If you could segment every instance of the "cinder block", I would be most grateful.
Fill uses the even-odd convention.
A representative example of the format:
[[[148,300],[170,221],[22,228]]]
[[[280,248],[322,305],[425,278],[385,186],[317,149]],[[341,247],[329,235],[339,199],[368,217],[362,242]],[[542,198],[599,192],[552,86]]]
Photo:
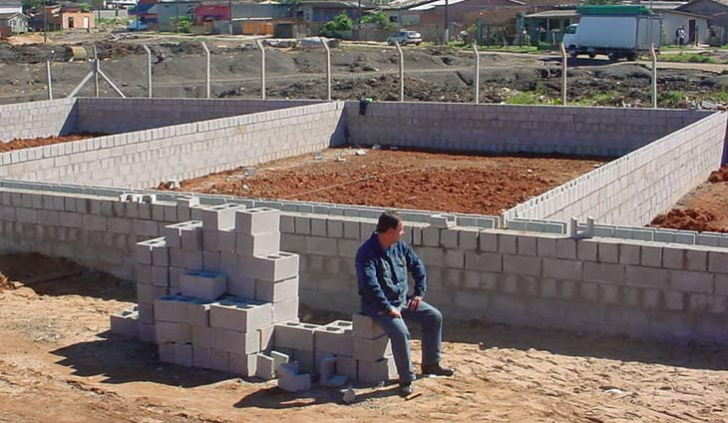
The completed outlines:
[[[320,376],[320,380],[322,383],[328,380],[336,374],[336,357],[333,355],[327,355],[321,359],[318,363],[319,374]]]
[[[665,306],[668,310],[677,311],[681,311],[685,309],[685,294],[681,292],[673,291],[665,291],[664,296]]]
[[[581,261],[571,260],[557,259],[543,258],[543,276],[547,278],[577,280],[582,280],[583,274],[583,264]]]
[[[311,217],[310,221],[311,223],[311,234],[315,236],[322,237],[327,237],[327,220],[329,219],[316,217]]]
[[[280,232],[280,211],[275,209],[267,208],[253,208],[248,210],[237,211],[235,215],[235,229],[237,233],[256,235],[260,234]]]
[[[300,350],[313,352],[315,350],[314,343],[314,332],[322,327],[320,325],[289,322],[282,324],[276,324],[274,334],[274,345],[276,349],[281,348],[289,348],[293,350]]]
[[[169,278],[169,266],[152,266],[152,284],[156,286],[163,287],[167,287],[170,285]]]
[[[371,384],[377,384],[381,382],[385,382],[397,378],[397,373],[393,358],[384,358],[376,362],[372,362],[357,360],[358,370],[358,380],[360,383]]]
[[[139,317],[136,305],[115,313],[110,316],[110,330],[113,335],[126,338],[134,338],[138,337],[138,331],[137,329]]]
[[[202,238],[203,250],[212,252],[219,251],[219,231],[207,230],[202,230]]]
[[[353,335],[355,338],[372,339],[376,339],[386,335],[383,329],[371,318],[365,315],[357,313],[352,316],[353,326]]]
[[[634,266],[628,265],[626,268],[626,284],[632,286],[664,289],[668,287],[668,271],[664,269],[653,268],[649,268],[638,266]]]
[[[640,264],[644,266],[653,267],[662,267],[662,257],[663,249],[661,246],[647,245],[643,245],[641,248],[641,260]]]
[[[193,326],[202,327],[206,328],[210,326],[210,311],[212,303],[200,299],[196,299],[187,303],[187,311],[188,323]]]
[[[186,270],[191,271],[200,271],[204,270],[203,251],[180,250],[183,252],[184,263],[183,266]]]
[[[601,241],[598,246],[598,260],[603,263],[619,263],[619,245],[615,243],[610,243],[603,241]]]
[[[223,372],[230,373],[229,353],[227,352],[212,348],[198,346],[193,344],[193,360],[194,366]]]
[[[575,239],[567,238],[558,238],[556,242],[556,253],[558,258],[569,259],[577,259],[577,243]]]
[[[246,298],[255,298],[256,282],[255,278],[242,275],[236,274],[229,277],[227,291],[229,295]]]
[[[221,204],[221,205],[202,207],[200,208],[202,219],[203,229],[209,231],[216,231],[227,228],[233,228],[236,223],[236,212],[238,211],[245,210],[246,206],[237,204]]]
[[[708,270],[713,273],[728,273],[728,253],[724,252],[710,251],[709,254],[709,259]]]
[[[639,265],[641,261],[640,249],[640,245],[628,244],[619,244],[619,262],[622,264],[632,264]]]
[[[137,289],[137,300],[140,304],[145,303],[150,305],[157,299],[168,294],[168,288],[145,284],[140,284],[138,283],[136,287]]]
[[[592,263],[588,262],[584,264],[583,270],[584,274],[583,279],[585,281],[598,282],[604,282],[614,284],[620,284],[624,283],[625,277],[625,270],[626,266],[621,264],[599,263]]]
[[[137,308],[139,317],[139,322],[146,324],[153,325],[155,321],[154,312],[154,308],[152,303],[143,303],[141,302],[137,304]]]
[[[705,272],[697,272],[674,270],[670,270],[670,285],[672,289],[684,292],[706,293],[710,294],[713,293],[714,287],[712,274]]]
[[[167,343],[159,343],[159,358],[161,362],[179,365],[186,367],[193,367],[193,356],[192,345],[187,344]]]
[[[156,338],[158,343],[192,343],[192,331],[191,326],[186,323],[165,322],[157,320],[155,321],[156,333]]]
[[[180,245],[183,250],[194,251],[199,251],[203,249],[202,236],[202,223],[199,221],[191,221],[179,227],[180,233]]]
[[[686,251],[686,268],[687,270],[704,272],[707,271],[708,265],[708,250],[694,250],[690,249]]]
[[[135,281],[139,284],[147,284],[151,285],[154,280],[153,278],[152,267],[151,265],[139,264],[135,264],[134,269],[134,277]]]
[[[361,240],[360,222],[357,220],[348,219],[343,222],[344,227],[344,231],[343,235],[347,239]]]
[[[216,251],[202,251],[203,265],[203,270],[211,272],[221,272],[221,268],[220,264],[221,253]]]
[[[257,354],[256,357],[257,361],[256,368],[256,377],[266,380],[272,380],[275,376],[275,366],[274,359],[263,354]]]
[[[249,276],[254,278],[274,281],[278,281],[291,278],[298,275],[299,261],[299,255],[285,252],[278,253],[259,257],[253,256],[245,257],[241,257],[240,262],[240,274]]]
[[[275,327],[271,325],[271,326],[264,327],[257,330],[259,334],[259,338],[260,350],[262,352],[266,352],[270,351],[273,347],[274,343],[274,331]]]
[[[680,247],[664,246],[663,251],[662,261],[664,267],[670,269],[685,269],[685,249]]]
[[[524,275],[537,276],[541,276],[542,268],[542,259],[539,257],[535,257],[511,255],[503,255],[503,273],[508,274]]]
[[[294,217],[294,223],[295,233],[301,235],[311,235],[311,226],[310,217],[307,215],[298,215]]]
[[[430,247],[440,247],[441,240],[440,235],[441,229],[436,227],[430,226],[422,229],[422,245]]]
[[[229,361],[230,373],[242,376],[243,377],[251,377],[256,374],[257,358],[257,354],[251,354],[229,353]]]
[[[176,295],[165,295],[154,301],[155,320],[160,321],[178,323],[183,323],[187,324],[189,322],[188,311],[192,303],[193,299],[187,297]]]
[[[283,374],[277,381],[278,387],[288,392],[301,392],[309,390],[311,386],[311,380],[309,374],[294,375]]]
[[[518,237],[516,235],[499,233],[497,236],[498,238],[497,244],[498,246],[498,252],[505,254],[517,254],[517,241]]]
[[[356,360],[352,357],[344,356],[336,356],[336,374],[345,376],[352,380],[357,380],[357,364]]]
[[[181,249],[175,248],[169,248],[170,264],[171,267],[184,268],[185,266],[185,251]]]
[[[278,302],[273,305],[273,323],[280,323],[290,321],[298,318],[299,305],[299,301],[298,297],[293,297],[288,299],[284,300]]]
[[[256,234],[237,233],[236,246],[236,252],[238,255],[253,256],[263,256],[276,253],[280,250],[280,232],[266,232],[268,233]]]
[[[153,265],[153,252],[157,249],[166,251],[166,243],[164,238],[156,238],[137,243],[134,249],[135,253],[136,263],[146,265]],[[160,262],[157,266],[168,265],[168,261],[167,263]],[[163,256],[159,255],[158,260],[163,259]]]
[[[246,333],[225,329],[211,327],[207,328],[196,326],[191,326],[192,330],[193,343],[197,346],[213,348],[228,352],[242,354],[253,354],[259,352],[260,334],[256,331]]]
[[[270,303],[260,304],[255,304],[247,302],[242,302],[230,299],[224,299],[211,305],[210,312],[210,327],[227,329],[242,332],[251,332],[272,325],[272,307]]]
[[[313,351],[295,350],[294,355],[294,360],[299,365],[301,372],[309,372],[313,373],[316,371],[315,366],[315,356]]]
[[[299,285],[299,277],[295,277],[277,282],[259,279],[255,279],[255,299],[262,301],[277,302],[291,298],[298,297]]]
[[[227,288],[227,280],[226,276],[218,273],[199,271],[191,271],[182,275],[180,279],[180,289],[183,295],[191,297],[195,297],[210,300],[215,300],[224,294]]]
[[[271,351],[270,356],[273,360],[274,375],[279,376],[279,368],[283,365],[288,363],[290,359],[290,355],[277,351]]]
[[[339,327],[331,326],[327,325],[315,331],[314,334],[315,350],[318,352],[330,353],[338,355],[353,356],[353,339],[351,333],[347,333],[346,330]]]
[[[598,243],[593,241],[581,240],[577,242],[577,256],[579,260],[586,261],[597,261],[598,257]],[[555,241],[554,243],[554,249],[555,247]]]
[[[217,246],[218,250],[222,253],[234,253],[236,250],[236,244],[237,234],[233,228],[228,229],[222,229],[217,232]]]
[[[137,328],[139,340],[144,343],[148,343],[155,344],[157,343],[156,338],[156,331],[154,323],[150,324],[144,323],[140,320],[138,323]]]
[[[392,355],[391,342],[388,336],[385,335],[374,339],[354,338],[353,351],[353,357],[358,360],[369,361],[376,361],[385,357],[388,357]]]
[[[465,257],[464,268],[470,270],[474,270],[492,272],[503,272],[503,262],[502,264],[503,257],[501,254],[484,252],[478,253],[470,251],[465,251]]]

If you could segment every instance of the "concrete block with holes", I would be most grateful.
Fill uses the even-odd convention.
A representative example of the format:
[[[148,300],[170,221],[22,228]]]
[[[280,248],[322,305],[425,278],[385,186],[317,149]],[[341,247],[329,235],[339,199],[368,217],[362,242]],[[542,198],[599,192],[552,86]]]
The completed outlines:
[[[189,271],[180,276],[180,290],[183,295],[191,297],[195,297],[207,300],[215,300],[222,296],[227,291],[227,278],[224,274],[202,271]]]
[[[218,302],[212,304],[210,310],[210,326],[213,327],[233,330],[241,332],[249,332],[272,326],[272,305],[269,303],[257,303],[246,301],[242,299],[223,299]]]
[[[256,234],[275,233],[280,232],[280,211],[272,208],[253,208],[236,212],[235,218],[235,228],[236,232],[243,234],[258,235]]]

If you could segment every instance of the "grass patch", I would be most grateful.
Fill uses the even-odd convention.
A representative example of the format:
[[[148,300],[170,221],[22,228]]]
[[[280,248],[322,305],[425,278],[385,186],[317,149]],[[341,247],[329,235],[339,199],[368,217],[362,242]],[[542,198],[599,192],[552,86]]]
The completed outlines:
[[[505,104],[514,105],[553,105],[560,104],[560,100],[556,99],[551,99],[538,92],[527,91],[525,92],[519,92],[513,95],[505,100]]]
[[[682,52],[678,54],[668,55],[661,55],[658,60],[662,62],[692,63],[701,63],[714,64],[719,63],[714,59],[706,55],[695,53],[688,53]]]

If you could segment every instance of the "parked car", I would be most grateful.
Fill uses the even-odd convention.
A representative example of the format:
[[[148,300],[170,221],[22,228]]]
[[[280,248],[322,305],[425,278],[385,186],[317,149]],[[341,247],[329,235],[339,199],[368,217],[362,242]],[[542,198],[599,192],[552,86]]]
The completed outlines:
[[[127,30],[130,31],[138,31],[147,30],[149,29],[147,24],[136,19],[131,21],[130,21],[127,26]]]
[[[421,45],[422,39],[421,34],[415,31],[410,31],[403,29],[398,31],[386,39],[388,45],[393,45],[398,42],[402,46],[409,44]]]

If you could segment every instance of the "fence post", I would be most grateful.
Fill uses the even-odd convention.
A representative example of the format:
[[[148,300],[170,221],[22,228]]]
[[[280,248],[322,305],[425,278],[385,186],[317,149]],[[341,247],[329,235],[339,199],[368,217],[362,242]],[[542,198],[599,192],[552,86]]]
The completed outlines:
[[[477,104],[479,103],[479,81],[480,65],[479,54],[476,43],[473,43],[472,47],[475,55],[475,67],[474,84],[475,92],[474,103]]]
[[[567,71],[568,73],[567,65],[567,54],[563,43],[564,42],[560,43],[560,47],[562,59],[562,105],[565,106],[567,105]]]
[[[399,78],[400,82],[399,86],[400,90],[400,102],[405,102],[404,87],[404,59],[403,52],[399,43],[395,41],[395,45],[398,51],[399,55]]]
[[[657,108],[657,58],[655,49],[653,44],[651,45],[652,67],[652,108]]]
[[[147,54],[147,78],[148,94],[148,98],[152,98],[153,94],[152,93],[152,63],[151,52],[147,45],[142,45]]]
[[[261,52],[261,99],[265,100],[266,96],[265,77],[265,49],[261,41],[262,40],[256,40],[256,43]]]
[[[48,95],[48,99],[53,101],[52,73],[51,70],[51,61],[54,53],[52,50],[50,55],[46,62],[47,77]]]
[[[322,37],[322,43],[325,49],[326,53],[326,67],[327,89],[327,100],[331,102],[332,96],[332,91],[331,68],[331,53],[330,48],[328,45],[328,40]]]
[[[202,45],[206,53],[206,98],[209,99],[211,95],[211,66],[210,51],[207,46],[205,42],[201,42]]]
[[[97,72],[95,72],[95,87],[94,85],[95,91],[95,97],[99,98],[99,76]],[[99,62],[98,61],[97,49],[94,43],[92,46],[93,51],[94,59],[95,62]]]

